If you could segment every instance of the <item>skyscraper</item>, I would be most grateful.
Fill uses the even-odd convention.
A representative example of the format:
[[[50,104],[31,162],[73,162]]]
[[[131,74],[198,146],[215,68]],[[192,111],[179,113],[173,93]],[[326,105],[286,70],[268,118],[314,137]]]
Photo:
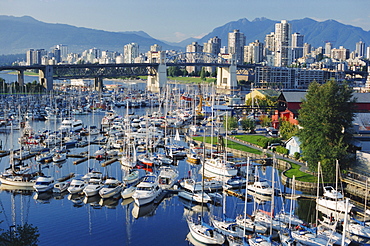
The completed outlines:
[[[366,46],[364,42],[360,41],[361,42],[357,42],[356,45],[356,49],[355,54],[356,52],[356,57],[364,57],[365,55],[365,50],[366,50],[365,46]]]
[[[123,51],[124,59],[124,63],[134,63],[135,58],[139,56],[139,45],[136,43],[129,43],[131,44],[126,44],[124,47],[124,53]]]
[[[325,44],[325,51],[324,55],[328,57],[331,57],[332,43],[328,42],[326,43]]]
[[[275,66],[279,66],[279,67],[283,66],[287,66],[291,64],[291,54],[290,56],[291,47],[290,49],[291,43],[291,27],[289,23],[285,20],[282,20],[281,23],[276,23],[275,26]]]
[[[237,29],[230,33],[228,33],[228,51],[229,53],[234,55],[235,59],[237,64],[242,64],[244,59],[244,48],[246,41],[246,39],[243,33],[239,32]]]
[[[303,51],[304,39],[304,35],[303,35],[299,33],[293,33],[292,36],[292,60],[294,61],[299,58],[303,57]]]

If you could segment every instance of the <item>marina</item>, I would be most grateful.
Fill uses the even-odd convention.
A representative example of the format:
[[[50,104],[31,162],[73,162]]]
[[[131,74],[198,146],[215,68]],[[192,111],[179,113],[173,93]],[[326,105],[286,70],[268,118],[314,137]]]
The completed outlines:
[[[28,223],[37,227],[40,233],[39,245],[105,245],[110,240],[116,245],[145,245],[155,241],[157,245],[198,245],[202,241],[227,245],[241,245],[228,237],[249,235],[251,243],[256,239],[254,232],[270,234],[277,243],[282,241],[276,232],[271,233],[269,227],[279,230],[286,227],[285,221],[283,228],[281,222],[265,215],[274,211],[278,214],[293,212],[308,226],[315,224],[316,196],[295,191],[281,184],[278,170],[269,165],[262,165],[246,159],[235,161],[227,154],[208,159],[206,165],[199,159],[185,153],[192,148],[184,138],[193,122],[193,117],[181,119],[180,114],[176,114],[176,105],[174,101],[168,102],[166,108],[152,102],[138,106],[115,106],[112,97],[106,97],[106,109],[96,109],[73,115],[76,128],[66,128],[69,123],[60,118],[41,120],[27,120],[27,126],[18,130],[12,129],[0,132],[2,143],[1,171],[13,166],[13,173],[2,173],[0,189],[1,228],[5,230],[14,225]],[[14,183],[6,183],[5,178],[21,178],[21,167],[30,167],[29,173],[36,171],[39,178],[21,185]],[[53,105],[52,99],[45,108],[70,108],[70,104],[63,104],[69,97],[65,96],[59,100],[63,107]],[[78,96],[73,104],[83,109],[91,102],[80,103],[83,98]],[[250,171],[259,179],[246,181]],[[356,215],[366,214],[355,203]],[[64,153],[66,159],[60,161],[52,157]],[[319,211],[321,220],[329,213]],[[94,171],[100,176],[94,180],[91,176]],[[31,98],[15,98],[11,100],[35,100]],[[227,224],[222,218],[227,218],[235,222]],[[61,112],[66,117],[73,111]],[[98,133],[93,133],[90,129],[100,129]],[[256,225],[249,216],[256,218]],[[202,126],[210,131],[206,134],[211,133],[211,128]],[[83,92],[74,91],[75,96]],[[139,97],[131,93],[130,98]],[[55,136],[47,142],[48,136]]]

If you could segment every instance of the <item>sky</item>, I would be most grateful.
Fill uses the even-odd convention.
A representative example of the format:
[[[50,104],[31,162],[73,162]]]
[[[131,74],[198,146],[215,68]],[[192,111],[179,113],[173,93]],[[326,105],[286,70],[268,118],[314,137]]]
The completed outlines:
[[[308,17],[318,21],[332,19],[345,24],[361,27],[366,31],[370,31],[370,0],[0,0],[0,15],[9,15],[18,17],[28,15],[42,22],[67,24],[79,27],[83,27],[115,32],[128,31],[143,31],[154,38],[171,42],[178,42],[191,37],[200,38],[209,33],[215,28],[230,22],[245,18],[251,21],[257,18],[265,17],[269,19],[279,21],[284,19],[289,21]]]

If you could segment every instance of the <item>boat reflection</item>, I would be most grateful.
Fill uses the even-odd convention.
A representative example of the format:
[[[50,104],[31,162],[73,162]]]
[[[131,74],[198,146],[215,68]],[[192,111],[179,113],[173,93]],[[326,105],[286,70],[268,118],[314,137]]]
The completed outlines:
[[[78,194],[69,194],[68,196],[68,200],[72,201],[74,205],[72,206],[77,207],[82,207],[84,205],[83,202],[84,196],[82,196]]]
[[[44,192],[38,193],[40,192],[35,192],[35,194],[33,198],[35,200],[39,203],[45,204],[50,203],[50,201],[53,197],[53,193],[51,192]]]
[[[17,195],[18,194],[31,196],[34,192],[34,191],[33,187],[22,187],[9,185],[5,184],[1,184],[0,186],[0,190],[1,192],[3,191]]]
[[[188,200],[184,199],[180,197],[178,197],[178,200],[183,204],[185,209],[198,213],[205,212],[205,211],[209,211],[208,207],[205,203],[203,206],[200,204],[195,204],[195,203]]]
[[[83,203],[86,204],[99,204],[100,200],[101,199],[99,195],[94,195],[96,196],[85,196],[83,199]]]
[[[131,198],[124,199],[122,200],[121,205],[124,206],[130,204],[134,201],[134,199],[130,197]]]
[[[136,219],[138,219],[140,217],[150,217],[155,215],[155,211],[159,204],[157,203],[152,202],[141,206],[139,206],[135,204],[132,210],[132,216]]]
[[[120,197],[116,198],[118,197],[113,197],[111,198],[103,199],[101,198],[99,202],[99,205],[103,207],[104,206],[111,209],[115,209],[119,203]]]

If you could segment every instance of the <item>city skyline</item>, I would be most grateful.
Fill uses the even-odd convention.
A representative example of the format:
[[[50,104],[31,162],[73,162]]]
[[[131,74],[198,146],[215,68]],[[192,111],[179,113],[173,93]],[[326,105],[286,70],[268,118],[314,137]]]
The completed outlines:
[[[81,0],[77,1],[67,0],[1,0],[0,5],[0,15],[22,16],[27,15],[44,22],[51,23],[58,23],[115,32],[132,31],[144,31],[154,38],[172,42],[179,42],[191,37],[200,38],[209,33],[215,28],[230,22],[245,18],[250,21],[263,17],[278,21],[285,19],[289,21],[306,17],[321,21],[333,19],[342,23],[360,27],[366,31],[370,30],[370,14],[366,11],[370,5],[369,0],[356,0],[352,1],[340,0],[328,0],[324,1],[314,0],[308,2],[288,0],[283,1],[269,0],[260,1],[232,0],[227,2],[218,0],[204,0],[198,1],[190,0],[183,2],[176,0],[162,0],[154,1],[138,0],[134,1],[126,0],[112,0],[108,2],[95,0]],[[347,11],[356,7],[356,11]]]

